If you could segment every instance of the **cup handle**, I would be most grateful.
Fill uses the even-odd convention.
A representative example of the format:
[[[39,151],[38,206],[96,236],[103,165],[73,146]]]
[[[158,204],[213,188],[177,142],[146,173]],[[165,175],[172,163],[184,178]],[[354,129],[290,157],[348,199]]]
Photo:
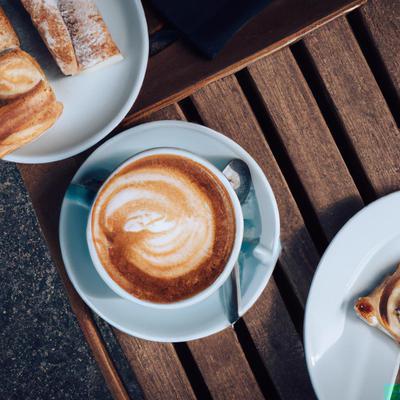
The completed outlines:
[[[74,202],[83,207],[90,209],[96,196],[98,191],[102,185],[106,180],[111,173],[108,171],[102,170],[96,172],[95,177],[86,180],[82,183],[71,183],[67,190],[65,197],[71,201]]]
[[[90,209],[91,206],[96,196],[96,192],[83,185],[79,184],[72,183],[68,188],[65,197],[69,200],[83,207]]]

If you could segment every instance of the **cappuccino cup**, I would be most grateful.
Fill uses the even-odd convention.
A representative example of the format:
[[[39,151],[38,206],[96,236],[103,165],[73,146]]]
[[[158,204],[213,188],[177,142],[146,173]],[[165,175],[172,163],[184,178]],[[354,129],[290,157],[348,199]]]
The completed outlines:
[[[128,159],[112,172],[101,173],[82,185],[72,184],[67,193],[68,197],[90,209],[87,225],[86,238],[90,255],[94,266],[102,279],[119,296],[142,305],[160,308],[177,308],[192,305],[205,299],[219,289],[229,276],[239,255],[243,237],[243,218],[241,205],[227,178],[210,162],[190,152],[174,148],[154,148],[140,153]]]

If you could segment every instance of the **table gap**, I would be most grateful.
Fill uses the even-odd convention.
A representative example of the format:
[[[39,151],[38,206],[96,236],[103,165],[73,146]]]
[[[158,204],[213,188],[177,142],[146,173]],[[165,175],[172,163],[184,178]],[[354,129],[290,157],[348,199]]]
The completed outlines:
[[[291,284],[284,270],[280,264],[279,259],[274,270],[273,275],[276,284],[282,296],[282,299],[286,307],[297,332],[303,345],[303,331],[304,309],[295,293]]]
[[[279,400],[280,397],[276,388],[255,345],[250,333],[243,319],[241,318],[234,324],[234,330],[254,376],[264,397],[269,400]]]
[[[173,344],[178,357],[184,369],[188,379],[197,398],[203,400],[211,400],[212,398],[211,394],[200,370],[186,342],[180,342]]]
[[[192,97],[186,97],[186,98],[178,102],[178,104],[185,116],[188,121],[194,123],[205,125],[198,111],[191,98]]]
[[[400,127],[400,97],[394,85],[379,51],[375,45],[368,29],[359,10],[357,10],[347,15],[347,19],[352,30],[357,40],[363,54],[377,83],[394,118],[398,127]]]
[[[113,361],[117,372],[120,377],[122,382],[131,399],[140,400],[144,399],[143,391],[120,345],[113,332],[111,326],[95,313],[91,311],[94,322],[97,326],[109,355]]]
[[[149,58],[159,53],[164,50],[171,45],[180,38],[179,32],[175,29],[167,25],[163,27],[159,30],[154,32],[155,33],[150,34],[149,41]]]
[[[244,93],[256,119],[260,126],[277,162],[302,216],[306,227],[320,255],[322,255],[328,245],[328,241],[319,221],[318,217],[295,169],[289,156],[286,151],[285,146],[282,142],[271,119],[265,110],[262,99],[257,87],[246,68],[236,73],[236,77]]]
[[[374,189],[365,172],[357,153],[348,138],[347,134],[333,103],[328,93],[309,53],[303,42],[298,42],[290,47],[291,51],[316,101],[323,117],[327,125],[356,186],[365,204],[369,204],[376,199],[376,194]]]

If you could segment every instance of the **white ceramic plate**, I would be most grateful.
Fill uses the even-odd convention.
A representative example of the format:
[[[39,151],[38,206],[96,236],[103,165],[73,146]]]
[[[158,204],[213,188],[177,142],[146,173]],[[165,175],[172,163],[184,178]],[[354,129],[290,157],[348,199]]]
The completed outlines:
[[[44,163],[66,158],[83,151],[99,141],[115,128],[129,111],[137,97],[144,78],[148,57],[148,34],[146,21],[140,0],[95,0],[114,39],[124,56],[124,60],[118,63],[93,72],[88,72],[72,77],[66,77],[61,74],[29,20],[15,5],[5,3],[5,8],[21,39],[23,49],[35,56],[43,67],[50,82],[56,93],[57,97],[64,105],[63,114],[53,127],[33,142],[6,156],[6,160],[24,163]]]
[[[207,159],[221,170],[232,158],[241,158],[247,163],[250,169],[258,204],[250,209],[243,208],[245,226],[250,220],[258,225],[260,244],[270,252],[270,258],[260,262],[242,246],[241,261],[242,305],[240,314],[244,314],[254,303],[263,291],[271,275],[280,251],[279,236],[280,232],[278,208],[271,188],[261,169],[247,152],[234,142],[221,134],[199,125],[175,121],[161,121],[146,124],[133,128],[109,140],[100,147],[87,159],[73,179],[74,183],[82,182],[96,174],[97,169],[113,170],[126,159],[139,152],[156,147],[178,147],[195,153]],[[217,332],[229,326],[221,292],[217,292],[201,302],[187,308],[166,310],[148,307],[131,302],[116,295],[101,279],[91,261],[86,240],[86,227],[88,210],[65,198],[62,207],[60,221],[60,245],[67,272],[75,288],[86,303],[105,320],[122,331],[138,337],[156,341],[170,342],[185,341],[200,338]]]
[[[369,326],[358,318],[353,310],[354,303],[358,297],[369,294],[382,280],[388,274],[393,272],[400,261],[400,192],[396,192],[369,205],[353,217],[339,232],[322,258],[312,284],[306,307],[304,337],[307,363],[314,388],[320,400],[369,400],[384,399],[385,385],[393,384],[399,367],[400,348],[393,340],[378,330]]]

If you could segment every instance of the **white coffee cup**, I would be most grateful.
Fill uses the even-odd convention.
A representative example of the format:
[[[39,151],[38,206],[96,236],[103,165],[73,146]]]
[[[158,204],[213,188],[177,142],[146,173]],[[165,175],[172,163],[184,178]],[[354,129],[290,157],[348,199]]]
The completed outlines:
[[[88,186],[76,185],[72,185],[68,191],[68,196],[74,200],[90,208],[86,232],[86,237],[90,255],[96,269],[103,281],[118,295],[126,299],[139,304],[152,307],[168,309],[184,307],[197,303],[207,298],[220,288],[229,276],[239,255],[240,250],[243,238],[243,217],[241,205],[234,191],[226,177],[212,164],[203,158],[185,150],[174,148],[162,147],[164,148],[156,148],[139,153],[128,159],[112,172],[97,190],[94,190]],[[116,174],[127,165],[146,157],[156,155],[173,155],[182,156],[192,160],[200,164],[212,172],[217,179],[222,183],[230,197],[233,208],[235,219],[235,237],[232,250],[228,260],[224,268],[221,273],[213,283],[200,292],[186,299],[169,303],[158,303],[140,299],[129,293],[116,283],[110,276],[102,264],[95,248],[90,222],[92,218],[93,209],[97,196],[105,184]]]

